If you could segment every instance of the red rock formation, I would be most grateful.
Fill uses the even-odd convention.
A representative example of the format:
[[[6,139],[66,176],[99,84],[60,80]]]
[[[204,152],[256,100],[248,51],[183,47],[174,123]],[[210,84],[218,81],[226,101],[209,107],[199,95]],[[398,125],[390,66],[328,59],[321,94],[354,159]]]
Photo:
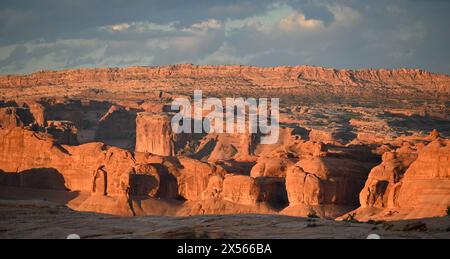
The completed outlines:
[[[328,131],[312,129],[309,135],[309,139],[312,141],[319,142],[321,142],[329,144],[337,144],[340,142],[337,140],[336,133],[332,131]]]
[[[185,158],[181,158],[179,161],[181,165],[181,168],[177,174],[178,183],[180,196],[189,201],[198,201],[202,199],[202,195],[206,190],[208,186],[210,178],[214,175],[221,175],[215,173],[216,169],[212,165],[195,160]]]
[[[215,175],[208,177],[208,183],[206,188],[202,194],[202,200],[218,200],[222,199],[223,191],[223,187],[224,177],[220,175]]]
[[[76,145],[78,144],[77,135],[77,129],[73,123],[72,122],[62,121],[47,121],[47,127],[45,127],[45,131],[56,139],[59,144],[70,145]]]
[[[65,96],[72,91],[77,94],[90,89],[96,89],[99,94],[115,92],[126,93],[131,97],[134,90],[139,91],[143,88],[154,89],[181,89],[192,88],[208,90],[241,89],[249,91],[262,90],[271,90],[276,86],[281,89],[296,88],[287,92],[308,95],[316,94],[343,96],[373,96],[389,94],[406,96],[427,95],[435,97],[436,93],[447,97],[450,93],[450,77],[446,75],[439,75],[420,70],[403,69],[393,70],[339,70],[326,68],[305,66],[264,68],[241,66],[210,66],[176,65],[161,67],[145,67],[89,69],[58,71],[46,71],[24,76],[6,76],[0,77],[0,92],[4,98],[14,98],[17,94],[13,89],[22,89],[21,94],[38,97],[51,96]],[[161,98],[161,91],[151,90],[155,98]],[[314,88],[304,87],[312,84]]]
[[[276,157],[278,156],[268,156],[264,157],[260,157],[258,160],[256,165],[252,168],[251,175],[253,178],[264,177],[272,177],[285,178],[287,172],[289,168],[295,165],[295,160],[290,159],[286,156]]]
[[[403,183],[398,196],[398,206],[404,208],[411,208],[422,209],[426,214],[440,216],[445,215],[447,209],[450,205],[450,198],[448,194],[450,187],[450,140],[435,140],[420,151],[418,158],[408,169],[403,178]]]
[[[0,184],[31,188],[42,188],[60,192],[72,191],[80,194],[70,205],[73,209],[123,215],[184,215],[221,213],[278,213],[297,216],[306,216],[311,213],[324,217],[336,217],[355,209],[361,200],[362,208],[354,212],[357,219],[373,218],[394,219],[441,215],[448,204],[449,183],[448,140],[441,139],[437,131],[425,139],[417,134],[390,141],[384,132],[393,128],[388,120],[381,117],[382,109],[372,116],[361,108],[361,118],[351,120],[330,114],[320,117],[326,109],[288,107],[280,121],[285,127],[281,128],[279,142],[273,145],[259,145],[254,134],[173,134],[171,127],[171,117],[165,113],[172,93],[184,93],[196,89],[202,89],[213,95],[223,96],[224,92],[238,89],[242,95],[287,96],[342,97],[381,98],[385,95],[404,98],[420,97],[436,99],[449,97],[449,76],[437,75],[417,70],[368,70],[354,71],[307,67],[260,68],[239,66],[207,66],[179,65],[158,68],[92,69],[37,73],[29,76],[0,77],[0,97],[16,96],[18,87],[23,90],[23,98],[52,96],[56,98],[38,102],[19,100],[15,103],[0,102],[0,160]],[[134,141],[134,134],[136,138],[136,153],[110,146],[121,146],[118,141],[125,139]],[[119,101],[71,101],[61,97],[66,95],[103,100],[118,97]],[[382,164],[374,168],[372,150],[384,155]],[[87,143],[76,147],[77,132],[81,143]],[[352,138],[347,138],[342,133],[352,133]],[[379,120],[365,120],[379,115]],[[331,122],[329,126],[323,126],[329,118]]]
[[[261,191],[260,187],[257,182],[254,178],[248,176],[232,175],[227,175],[224,180],[223,185],[223,198],[224,200],[238,204],[247,205],[256,205],[259,201]]]
[[[93,143],[80,146],[70,146],[60,145],[49,135],[33,132],[19,128],[0,130],[0,169],[8,173],[22,177],[22,175],[30,172],[36,175],[35,179],[45,178],[31,184],[20,183],[18,187],[49,188],[61,188],[61,184],[67,190],[89,193],[99,196],[108,196],[110,203],[103,205],[115,204],[116,200],[127,200],[130,190],[130,177],[135,171],[136,163],[131,153],[118,148],[109,147],[101,143]],[[107,211],[114,213],[114,207],[100,208],[94,211],[103,212]],[[51,180],[58,176],[62,176],[59,182]],[[92,205],[84,204],[86,211]],[[90,199],[91,203],[99,201]],[[123,214],[122,209],[116,213]],[[140,167],[137,171],[143,173]],[[52,182],[55,186],[49,186]],[[39,182],[43,183],[39,187]]]
[[[171,121],[171,117],[164,115],[159,115],[144,113],[139,113],[137,117],[136,125],[136,152],[151,153],[156,155],[167,156],[174,156],[176,151],[175,148],[175,136],[172,132]]]
[[[416,147],[407,145],[394,152],[387,153],[383,157],[383,163],[379,166],[373,169],[370,175],[365,187],[360,195],[361,207],[353,213],[356,218],[361,220],[376,219],[388,220],[409,219],[442,216],[446,214],[446,210],[450,205],[450,198],[448,194],[450,187],[450,140],[436,139],[425,147],[420,146]]]
[[[400,182],[402,181],[404,174],[409,167],[417,158],[417,147],[406,146],[395,151],[386,153],[383,156],[383,160],[382,164],[372,169],[364,189],[360,195],[361,206],[364,208],[367,207],[381,207],[379,208],[394,206],[393,201],[398,194],[397,189],[401,186]]]
[[[30,112],[34,118],[35,122],[41,127],[45,126],[45,107],[39,103],[34,101],[24,101],[26,102],[22,104],[23,107],[28,108]]]
[[[134,165],[131,154],[118,148],[111,148],[99,143],[95,143],[78,146],[61,146],[49,135],[29,131],[18,128],[8,130],[0,130],[0,137],[2,144],[0,147],[0,168],[6,172],[15,173],[33,169],[46,168],[51,168],[57,171],[64,177],[66,187],[73,191],[84,191],[91,192],[96,190],[95,186],[99,186],[96,181],[103,181],[103,185],[107,184],[105,193],[110,194],[126,194],[126,189],[128,185],[127,173],[131,171]],[[105,183],[105,176],[101,174],[107,174],[107,183]]]
[[[322,156],[312,156],[308,155],[300,157],[300,161],[294,166],[289,169],[286,176],[286,188],[290,206],[283,211],[284,214],[299,216],[307,216],[310,212],[322,217],[335,217],[358,205],[358,193],[362,188],[373,163],[360,161],[345,157],[327,156],[320,154]]]
[[[252,134],[210,134],[203,142],[197,151],[198,155],[207,152],[208,154],[204,157],[208,157],[208,161],[213,162],[236,159],[237,160],[251,160],[254,154],[254,150],[256,145],[255,140],[255,136]]]
[[[6,107],[4,108],[0,108],[0,126],[1,128],[5,128],[22,127],[29,126],[34,123],[34,119],[28,109],[16,107]]]

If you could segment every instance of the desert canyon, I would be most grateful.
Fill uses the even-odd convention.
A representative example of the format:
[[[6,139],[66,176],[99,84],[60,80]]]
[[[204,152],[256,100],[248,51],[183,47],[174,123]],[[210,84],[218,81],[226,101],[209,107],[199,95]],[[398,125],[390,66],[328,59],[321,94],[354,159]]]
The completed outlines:
[[[72,213],[90,212],[125,217],[187,217],[200,221],[198,215],[237,215],[258,214],[252,217],[279,219],[283,222],[288,221],[288,217],[317,218],[324,220],[351,222],[393,222],[440,217],[447,226],[450,200],[450,76],[409,69],[387,70],[341,70],[307,66],[266,68],[242,66],[215,66],[173,65],[175,66],[44,71],[28,75],[0,76],[0,200],[0,208],[10,210],[12,201],[39,200],[67,206]],[[259,134],[175,134],[170,127],[172,113],[170,105],[173,99],[181,96],[190,98],[195,90],[203,90],[206,96],[221,98],[232,97],[280,97],[280,138],[277,144],[261,145]]]

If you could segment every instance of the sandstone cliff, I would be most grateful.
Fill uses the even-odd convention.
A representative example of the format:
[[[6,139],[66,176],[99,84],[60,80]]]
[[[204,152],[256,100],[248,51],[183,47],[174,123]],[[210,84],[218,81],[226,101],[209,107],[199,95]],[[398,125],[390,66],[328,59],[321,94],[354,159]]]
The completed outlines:
[[[231,89],[245,93],[252,93],[267,94],[271,91],[275,91],[279,94],[350,96],[367,97],[376,97],[397,95],[403,98],[418,96],[434,98],[439,96],[447,98],[450,94],[450,77],[446,75],[439,75],[416,69],[380,70],[339,70],[327,68],[306,66],[263,68],[244,66],[211,66],[176,65],[172,66],[88,69],[57,71],[45,71],[23,76],[6,76],[0,77],[0,98],[8,99],[29,97],[86,96],[114,98],[112,93],[120,93],[129,98],[141,99],[143,89],[147,98],[161,98],[161,92],[189,92],[194,89],[202,89],[209,92],[222,92],[226,89]]]
[[[91,193],[98,196],[106,196],[110,198],[92,199],[78,210],[91,210],[92,202],[99,203],[94,211],[118,214],[132,215],[132,211],[126,203],[130,184],[130,174],[134,169],[135,163],[131,153],[117,148],[109,147],[101,143],[93,143],[80,146],[68,146],[60,145],[49,135],[30,131],[18,128],[0,129],[0,169],[7,173],[5,177],[2,173],[2,177],[10,178],[14,177],[18,179],[7,182],[13,186],[40,189],[52,189]],[[120,202],[120,206],[117,206],[116,202]]]
[[[170,117],[166,115],[162,115],[145,113],[139,113],[136,120],[136,152],[149,153],[162,156],[174,156],[176,153],[176,135],[172,133],[171,121]]]
[[[450,186],[450,141],[447,139],[436,139],[426,146],[402,147],[394,152],[386,153],[383,157],[383,163],[379,166],[374,168],[370,174],[366,185],[360,195],[361,208],[350,214],[353,217],[361,220],[376,219],[388,220],[409,219],[443,216],[447,214],[447,210],[450,205],[450,198],[449,194]]]

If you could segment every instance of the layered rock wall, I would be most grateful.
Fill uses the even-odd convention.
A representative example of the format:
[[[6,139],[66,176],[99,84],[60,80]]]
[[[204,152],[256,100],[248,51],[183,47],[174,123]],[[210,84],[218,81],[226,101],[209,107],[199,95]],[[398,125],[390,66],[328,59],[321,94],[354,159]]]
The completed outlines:
[[[172,132],[171,121],[171,117],[164,115],[158,115],[146,113],[139,113],[137,117],[136,124],[136,152],[149,153],[162,156],[174,156],[176,151],[176,141],[175,136]]]
[[[176,65],[175,66],[89,69],[58,71],[45,71],[23,76],[6,76],[0,77],[0,97],[13,98],[18,96],[14,89],[21,89],[22,96],[61,96],[75,95],[81,92],[91,90],[100,93],[104,92],[121,93],[132,95],[134,90],[141,91],[142,87],[154,90],[148,92],[155,92],[155,98],[160,97],[160,90],[191,89],[202,89],[210,91],[229,89],[238,89],[244,91],[259,91],[279,89],[289,93],[294,93],[307,95],[318,94],[324,94],[340,96],[373,96],[391,94],[407,96],[426,95],[433,98],[437,95],[449,96],[450,92],[450,77],[446,75],[439,75],[416,69],[380,70],[339,70],[327,68],[305,66],[265,68],[244,66],[212,66]],[[309,85],[315,88],[305,87]]]
[[[442,216],[446,215],[448,207],[450,206],[450,144],[449,140],[443,139],[436,139],[424,147],[422,145],[416,146],[405,146],[392,152],[386,153],[383,157],[383,163],[372,170],[363,190],[360,195],[361,208],[354,212],[355,217],[361,220],[375,219],[392,220]]]

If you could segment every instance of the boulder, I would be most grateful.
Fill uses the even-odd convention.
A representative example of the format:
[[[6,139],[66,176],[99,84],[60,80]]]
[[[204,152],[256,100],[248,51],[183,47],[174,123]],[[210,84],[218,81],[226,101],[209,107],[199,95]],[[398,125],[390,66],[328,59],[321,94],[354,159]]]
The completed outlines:
[[[286,173],[289,168],[295,164],[295,163],[286,157],[262,157],[258,159],[258,160],[256,165],[252,168],[251,173],[251,177],[255,178],[262,177],[273,177],[284,178],[286,177]]]
[[[289,207],[284,210],[283,214],[295,216],[307,216],[311,213],[316,214],[321,217],[336,217],[350,211],[358,206],[358,194],[362,189],[372,166],[372,162],[363,162],[346,157],[330,156],[323,157],[305,156],[301,157],[299,162],[287,172],[286,181],[286,188],[289,201]]]
[[[305,204],[310,205],[318,205],[324,202],[324,190],[321,181],[317,176],[313,174],[309,174],[304,171],[302,167],[296,166],[290,170],[287,174],[286,181],[286,187],[290,206],[291,205]]]
[[[212,176],[216,175],[220,176],[220,174],[216,174],[216,168],[212,165],[192,159],[186,158],[180,158],[179,160],[181,167],[176,174],[178,183],[178,188],[180,196],[189,201],[198,201],[203,199],[203,193],[207,190],[210,180]]]

